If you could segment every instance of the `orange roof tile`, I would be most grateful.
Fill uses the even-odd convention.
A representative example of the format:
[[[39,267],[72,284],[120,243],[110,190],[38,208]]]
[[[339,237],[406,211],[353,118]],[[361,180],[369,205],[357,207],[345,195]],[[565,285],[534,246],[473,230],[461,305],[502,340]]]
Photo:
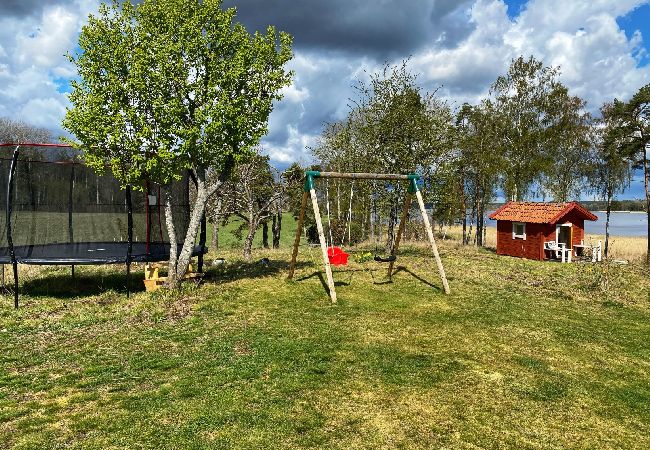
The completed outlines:
[[[511,201],[502,206],[489,216],[489,219],[531,223],[545,223],[554,224],[571,211],[576,210],[584,219],[594,221],[598,220],[598,218],[577,202],[561,203],[527,202],[513,202]]]

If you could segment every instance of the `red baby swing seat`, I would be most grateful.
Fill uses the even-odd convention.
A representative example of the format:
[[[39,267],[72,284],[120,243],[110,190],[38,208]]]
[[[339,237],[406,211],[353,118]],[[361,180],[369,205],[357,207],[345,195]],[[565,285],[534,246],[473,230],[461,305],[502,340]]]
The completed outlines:
[[[332,246],[327,249],[327,252],[329,263],[336,266],[341,265],[347,265],[348,259],[349,254],[345,252],[339,247]]]

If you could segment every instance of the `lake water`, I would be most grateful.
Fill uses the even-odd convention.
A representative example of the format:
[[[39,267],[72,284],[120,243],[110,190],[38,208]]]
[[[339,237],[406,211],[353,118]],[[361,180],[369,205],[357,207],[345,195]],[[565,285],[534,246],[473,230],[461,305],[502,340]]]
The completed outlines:
[[[640,236],[645,237],[647,234],[647,215],[644,213],[612,212],[610,216],[610,235],[617,236]],[[606,212],[593,212],[598,217],[598,221],[594,222],[590,221],[585,221],[585,232],[588,234],[604,234],[605,230]],[[496,227],[496,221],[486,219],[486,224],[492,227]]]

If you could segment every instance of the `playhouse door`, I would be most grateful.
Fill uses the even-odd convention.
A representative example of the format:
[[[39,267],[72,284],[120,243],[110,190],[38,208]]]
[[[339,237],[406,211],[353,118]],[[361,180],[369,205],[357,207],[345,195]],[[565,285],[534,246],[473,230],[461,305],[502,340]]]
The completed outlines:
[[[556,231],[557,235],[557,243],[564,243],[566,248],[572,248],[572,228],[570,224],[568,225],[564,225],[558,226]]]

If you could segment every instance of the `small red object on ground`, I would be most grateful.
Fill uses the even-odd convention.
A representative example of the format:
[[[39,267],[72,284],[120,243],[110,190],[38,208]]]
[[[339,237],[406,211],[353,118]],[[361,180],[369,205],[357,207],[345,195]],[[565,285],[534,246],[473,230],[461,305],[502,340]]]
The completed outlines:
[[[347,265],[348,258],[349,254],[345,253],[340,247],[329,247],[327,251],[328,257],[330,264],[335,265]]]

